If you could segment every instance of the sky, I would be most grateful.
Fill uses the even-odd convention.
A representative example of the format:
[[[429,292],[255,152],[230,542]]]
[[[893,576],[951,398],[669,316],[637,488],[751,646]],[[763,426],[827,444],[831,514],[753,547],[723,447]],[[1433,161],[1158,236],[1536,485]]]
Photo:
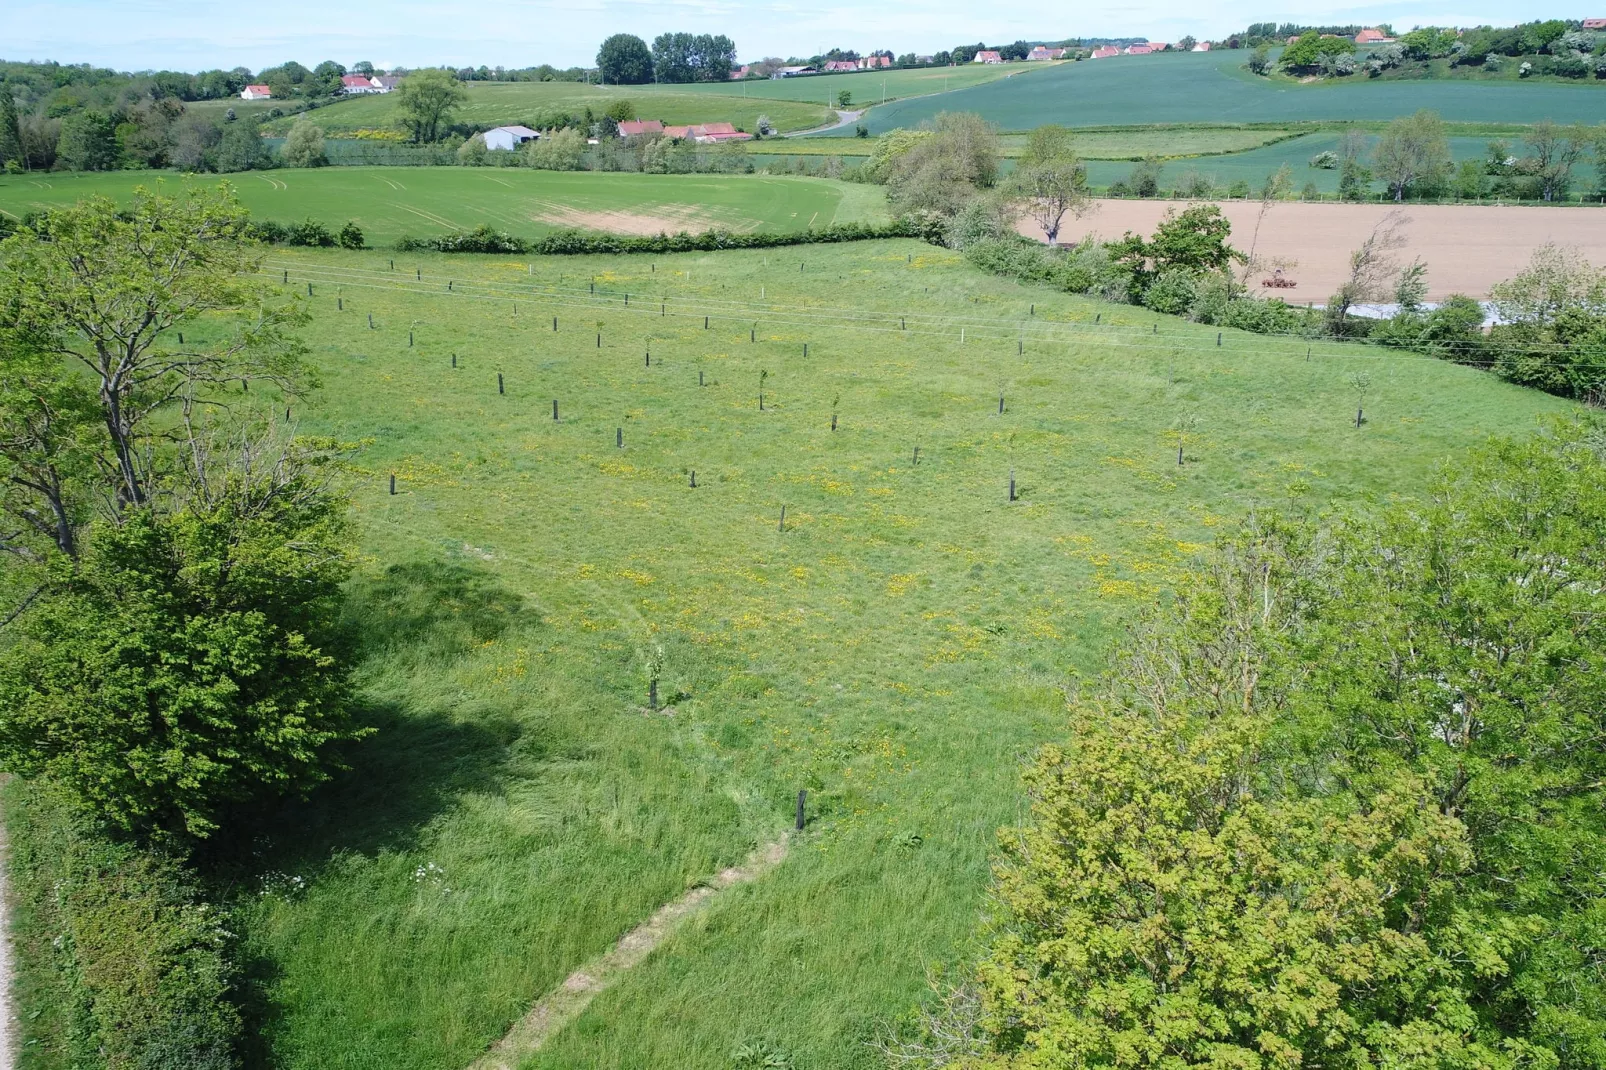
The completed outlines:
[[[1060,3],[977,3],[972,0],[878,0],[874,4],[784,0],[483,0],[470,4],[408,0],[275,0],[266,4],[200,0],[6,0],[0,6],[0,59],[89,63],[121,70],[264,68],[294,59],[309,66],[328,58],[347,65],[366,59],[380,66],[590,66],[601,39],[615,32],[632,32],[649,42],[660,32],[724,33],[735,41],[741,59],[811,55],[828,48],[932,52],[963,43],[1112,36],[1172,41],[1189,34],[1202,39],[1219,37],[1255,21],[1337,24],[1389,22],[1400,31],[1415,25],[1510,24],[1542,17],[1579,18],[1606,14],[1606,0],[1588,9],[1571,6],[1542,10],[1509,0],[1409,0],[1400,4],[1345,6],[1326,0],[1282,0],[1274,5],[1247,0],[1201,0],[1184,6],[1172,0],[1116,0],[1099,7]]]

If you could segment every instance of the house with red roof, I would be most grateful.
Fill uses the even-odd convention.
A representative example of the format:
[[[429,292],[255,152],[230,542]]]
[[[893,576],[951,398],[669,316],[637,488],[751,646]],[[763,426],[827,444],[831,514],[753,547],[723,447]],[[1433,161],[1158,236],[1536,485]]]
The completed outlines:
[[[1593,31],[1606,30],[1606,18],[1584,18],[1581,23],[1582,30],[1589,30]]]
[[[1211,42],[1203,41],[1195,44],[1192,50],[1194,52],[1209,52],[1211,49]]]
[[[1105,45],[1094,50],[1091,55],[1091,59],[1109,58],[1121,55],[1120,50],[1111,45]]]
[[[823,68],[826,73],[855,71],[859,69],[859,64],[854,61],[844,60],[826,61]]]
[[[371,94],[380,92],[368,76],[349,74],[342,76],[342,94],[347,95],[354,95]]]
[[[1003,62],[1000,52],[995,50],[980,50],[975,55],[972,62],[995,64]]]
[[[889,68],[893,66],[893,57],[883,54],[873,54],[862,58],[859,62],[859,68],[867,70]]]
[[[618,123],[618,135],[623,138],[641,136],[650,136],[663,135],[665,131],[664,124],[659,120],[626,120]]]
[[[1133,44],[1126,49],[1126,55],[1146,55],[1156,50],[1152,45],[1144,43],[1145,44]]]
[[[246,86],[239,94],[240,99],[249,101],[256,100],[270,99],[272,95],[270,87],[264,84]]]
[[[1050,48],[1040,45],[1033,48],[1026,57],[1028,61],[1045,61],[1062,59],[1067,49],[1062,48]]]
[[[688,133],[691,139],[699,143],[717,143],[729,141],[750,140],[753,135],[738,131],[730,122],[702,124],[690,127]]]

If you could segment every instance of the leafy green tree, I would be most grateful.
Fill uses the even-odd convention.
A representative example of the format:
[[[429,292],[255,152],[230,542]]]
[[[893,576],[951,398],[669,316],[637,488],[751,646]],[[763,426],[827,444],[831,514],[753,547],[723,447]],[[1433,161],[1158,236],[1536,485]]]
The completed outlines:
[[[1436,112],[1423,109],[1411,116],[1396,119],[1386,128],[1375,150],[1373,167],[1376,173],[1389,187],[1397,202],[1408,192],[1442,182],[1450,172],[1452,159],[1443,122]]]
[[[1292,72],[1307,73],[1322,71],[1326,62],[1341,56],[1353,55],[1356,49],[1354,41],[1346,37],[1324,37],[1315,30],[1308,30],[1282,52],[1279,61],[1284,68]]]
[[[1028,213],[1043,230],[1048,243],[1056,242],[1064,217],[1068,214],[1080,217],[1091,205],[1085,165],[1075,153],[1071,133],[1066,127],[1046,123],[1029,133],[1025,150],[1006,184],[1006,195],[1024,205]]]
[[[303,116],[293,124],[280,151],[281,160],[286,166],[304,168],[326,166],[328,161],[324,148],[324,137],[322,128]]]
[[[327,778],[327,745],[354,736],[347,712],[348,684],[332,623],[350,558],[338,499],[303,477],[266,484],[260,478],[214,488],[215,500],[195,500],[174,513],[145,507],[90,529],[81,557],[52,566],[45,596],[17,621],[0,662],[0,755],[8,768],[28,777],[47,776],[69,787],[88,810],[117,827],[144,834],[198,839],[212,834],[229,804],[305,789]]]
[[[1265,75],[1271,68],[1268,45],[1262,44],[1252,50],[1247,61],[1247,68],[1256,75]]]
[[[0,340],[5,359],[0,362],[0,507],[13,521],[11,530],[0,533],[0,549],[34,561],[48,558],[50,549],[72,557],[78,550],[76,530],[96,508],[108,519],[151,501],[177,476],[180,458],[170,447],[179,428],[193,428],[197,413],[224,387],[261,379],[292,393],[306,385],[302,345],[290,331],[304,320],[296,307],[277,302],[253,279],[261,254],[245,236],[246,214],[226,187],[174,196],[139,190],[126,209],[98,196],[48,214],[0,243],[0,302],[10,313]],[[220,331],[207,343],[174,344],[177,333],[201,317],[215,318]]]
[[[849,108],[852,102],[852,93],[848,90],[842,90],[837,95],[837,107],[844,109]]]
[[[1221,545],[1155,626],[1139,632],[1105,688],[1073,709],[1073,742],[1044,748],[1026,776],[1033,806],[1026,827],[1002,834],[994,913],[968,1019],[938,1023],[962,1054],[953,1065],[994,1068],[1407,1066],[1584,1069],[1606,1053],[1606,987],[1589,951],[1606,874],[1606,750],[1597,745],[1606,680],[1606,468],[1599,429],[1583,422],[1554,424],[1544,436],[1490,443],[1436,481],[1423,503],[1324,528],[1263,517]]]
[[[408,131],[416,143],[432,143],[438,140],[449,123],[452,113],[467,100],[467,95],[455,75],[448,71],[437,69],[427,69],[412,73],[402,80],[396,91],[404,129]]]
[[[600,46],[596,58],[602,84],[623,85],[645,84],[653,81],[653,57],[645,42],[635,35],[621,33],[610,36]]]
[[[14,98],[8,86],[0,85],[0,168],[14,161],[25,168],[27,162],[23,149],[20,124]]]
[[[636,119],[637,111],[635,103],[628,99],[619,99],[609,103],[603,114],[608,118],[613,119],[616,123]]]
[[[565,128],[540,139],[526,143],[523,149],[524,160],[529,166],[537,169],[563,171],[576,171],[582,168],[586,146],[586,139],[580,132],[571,128]]]
[[[57,146],[57,156],[61,163],[73,170],[87,171],[106,170],[116,167],[119,155],[115,123],[106,114],[93,110],[84,110],[69,115],[62,120],[60,136]]]
[[[248,116],[225,125],[217,145],[214,157],[216,169],[223,174],[270,167],[271,158],[261,138],[259,124],[255,116]]]
[[[1541,198],[1549,201],[1564,197],[1571,183],[1573,166],[1591,149],[1595,141],[1594,133],[1581,125],[1562,127],[1547,119],[1532,125],[1522,139],[1531,151],[1525,162],[1536,180]]]
[[[654,39],[651,50],[655,80],[664,83],[717,82],[727,81],[736,56],[736,48],[731,39],[723,35],[664,33]]]
[[[904,216],[926,216],[945,220],[953,218],[971,197],[996,185],[999,167],[999,145],[996,130],[974,113],[939,113],[928,136],[909,140],[907,148],[888,164],[888,195],[894,209]]]

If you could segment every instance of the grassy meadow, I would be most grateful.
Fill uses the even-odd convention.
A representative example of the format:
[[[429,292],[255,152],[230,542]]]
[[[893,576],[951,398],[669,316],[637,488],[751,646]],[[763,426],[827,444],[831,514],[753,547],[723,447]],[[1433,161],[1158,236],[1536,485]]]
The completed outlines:
[[[872,133],[919,124],[941,111],[974,111],[1008,131],[1024,131],[1050,121],[1070,126],[1100,126],[1154,123],[1230,123],[1316,121],[1387,120],[1425,108],[1437,111],[1449,122],[1530,123],[1549,118],[1559,122],[1598,122],[1606,99],[1606,87],[1587,84],[1497,82],[1352,80],[1303,85],[1254,77],[1242,68],[1248,52],[1218,51],[1116,58],[1059,65],[1030,78],[995,81],[935,97],[897,101],[871,111],[864,119]]]
[[[342,167],[242,173],[229,178],[242,203],[257,217],[288,222],[310,217],[337,228],[349,219],[356,220],[371,244],[389,244],[402,234],[424,235],[469,229],[483,223],[527,237],[570,227],[655,233],[718,228],[740,231],[794,231],[836,223],[881,221],[887,218],[882,189],[812,178],[756,175],[663,175],[538,171],[521,168]],[[69,205],[90,194],[126,199],[141,185],[189,183],[217,184],[218,176],[174,176],[148,173],[115,173],[0,176],[0,211],[15,217],[32,210]]]
[[[834,111],[826,111],[824,92],[807,99],[743,97],[726,93],[700,91],[688,86],[602,86],[568,82],[464,82],[467,102],[453,113],[454,120],[482,128],[512,123],[540,123],[540,116],[557,112],[581,113],[588,107],[599,115],[622,98],[634,102],[639,117],[660,119],[669,125],[728,121],[751,132],[759,115],[766,114],[781,132],[810,129],[838,119]],[[338,136],[364,130],[400,130],[400,109],[396,94],[374,94],[350,98],[304,114],[331,135]],[[297,117],[287,116],[264,124],[265,131],[283,134]],[[835,104],[835,89],[829,95]]]
[[[963,959],[978,919],[996,829],[1017,818],[1019,758],[1064,728],[1064,691],[1100,669],[1125,620],[1162,596],[1197,551],[1251,508],[1342,508],[1418,492],[1431,468],[1491,432],[1524,432],[1565,403],[1430,358],[1226,332],[985,276],[952,253],[909,240],[708,255],[517,259],[361,252],[275,250],[264,271],[305,302],[321,390],[291,410],[298,431],[357,442],[356,513],[361,560],[349,610],[374,737],[352,749],[351,772],[306,803],[287,807],[212,866],[236,907],[262,1064],[301,1070],[460,1070],[567,974],[678,894],[788,829],[797,790],[809,790],[809,824],[784,863],[753,885],[729,889],[524,1066],[729,1068],[735,1046],[764,1039],[792,1052],[797,1070],[880,1066],[865,1041],[922,997],[927,970]],[[645,664],[661,658],[663,711],[647,710]],[[1370,373],[1366,425],[1353,428],[1355,372]]]

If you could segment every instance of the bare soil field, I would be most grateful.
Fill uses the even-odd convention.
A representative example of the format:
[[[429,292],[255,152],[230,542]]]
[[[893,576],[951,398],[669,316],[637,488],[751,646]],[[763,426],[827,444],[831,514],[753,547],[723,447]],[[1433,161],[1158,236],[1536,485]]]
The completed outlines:
[[[1405,205],[1400,209],[1410,221],[1403,231],[1408,243],[1399,253],[1402,264],[1419,255],[1427,266],[1431,300],[1455,293],[1485,297],[1493,285],[1523,269],[1534,249],[1548,242],[1578,247],[1594,264],[1606,264],[1606,209],[1440,205]],[[1278,203],[1266,213],[1255,247],[1257,255],[1286,263],[1285,276],[1297,281],[1296,289],[1274,291],[1292,303],[1322,302],[1337,288],[1347,271],[1348,256],[1391,209],[1390,205]],[[1062,226],[1060,241],[1079,241],[1092,234],[1108,240],[1129,230],[1148,235],[1169,210],[1182,211],[1188,204],[1174,201],[1098,200],[1096,211]],[[1261,208],[1259,201],[1216,202],[1232,224],[1232,245],[1249,250]],[[1041,238],[1042,231],[1027,219],[1020,232]]]

